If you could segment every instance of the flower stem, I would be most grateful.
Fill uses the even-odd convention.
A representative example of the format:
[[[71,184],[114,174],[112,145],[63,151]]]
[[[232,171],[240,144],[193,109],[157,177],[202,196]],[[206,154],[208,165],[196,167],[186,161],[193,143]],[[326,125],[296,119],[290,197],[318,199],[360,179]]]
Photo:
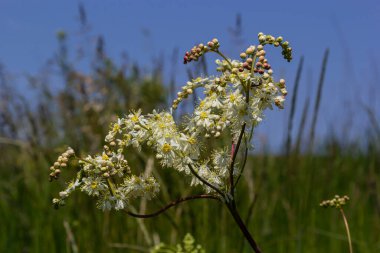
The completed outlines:
[[[352,253],[353,253],[352,244],[350,232],[348,223],[344,212],[342,208],[340,208],[340,211],[342,215],[346,230],[348,239],[349,247],[349,252]]]
[[[229,171],[230,173],[229,177],[230,181],[230,193],[233,198],[234,196],[234,188],[235,188],[233,175],[235,162],[240,146],[241,142],[242,139],[245,131],[246,123],[244,123],[241,130],[237,143],[232,157],[231,160]]]
[[[212,51],[219,55],[226,61],[229,66],[230,66],[232,72],[233,66],[231,62],[223,53],[218,50],[214,51]],[[241,79],[239,75],[237,75],[237,76],[240,81],[241,85],[244,85],[244,83],[242,79]]]
[[[219,189],[215,186],[214,186],[211,184],[205,179],[200,176],[199,175],[194,169],[192,165],[190,164],[188,164],[188,166],[192,174],[204,184],[209,187],[215,191],[220,194],[221,197],[225,197],[225,194]]]
[[[220,198],[216,196],[208,194],[203,194],[199,195],[196,195],[180,198],[170,203],[163,207],[159,210],[153,213],[147,214],[140,214],[134,213],[130,211],[126,210],[126,213],[131,216],[138,218],[142,218],[142,219],[154,217],[159,215],[164,212],[170,208],[175,206],[183,202],[191,200],[200,199],[214,199],[220,201]]]
[[[221,52],[219,50],[215,50],[217,51],[213,51],[219,55],[227,62],[231,69],[233,68],[233,66],[229,59]]]
[[[228,208],[236,223],[239,227],[245,238],[246,238],[254,252],[256,253],[260,253],[262,252],[256,243],[254,239],[248,230],[246,226],[240,216],[238,212],[234,203],[230,202],[225,204],[227,205],[227,209]]]

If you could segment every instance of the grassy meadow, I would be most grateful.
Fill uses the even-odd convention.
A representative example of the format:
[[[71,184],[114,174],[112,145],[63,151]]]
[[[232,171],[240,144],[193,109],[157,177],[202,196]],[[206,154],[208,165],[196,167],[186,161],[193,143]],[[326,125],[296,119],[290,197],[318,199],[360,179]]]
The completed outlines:
[[[177,243],[188,231],[210,252],[250,252],[248,246],[242,251],[243,238],[227,211],[220,203],[212,200],[196,200],[191,203],[184,203],[155,218],[144,220],[138,220],[120,212],[104,213],[95,208],[94,202],[78,193],[64,208],[57,210],[52,209],[51,199],[63,186],[47,182],[46,169],[50,165],[39,157],[32,159],[25,151],[21,152],[15,148],[1,163],[1,203],[0,207],[2,230],[0,237],[1,252],[75,252],[75,246],[82,252],[144,252],[148,247],[160,241]],[[336,194],[347,194],[351,199],[345,209],[349,221],[355,252],[376,252],[380,249],[379,238],[380,223],[379,174],[375,172],[380,165],[379,153],[353,154],[336,150],[323,156],[303,155],[293,154],[289,157],[268,155],[260,155],[249,158],[244,179],[238,193],[238,205],[243,214],[249,221],[249,227],[256,239],[267,252],[348,252],[344,226],[338,210],[319,208],[320,201]],[[163,171],[162,180],[166,182],[163,192],[175,198],[188,191],[182,178],[167,171]],[[148,210],[156,210],[160,203],[148,204]],[[9,165],[4,165],[5,160],[10,158]],[[145,210],[144,204],[140,210]]]

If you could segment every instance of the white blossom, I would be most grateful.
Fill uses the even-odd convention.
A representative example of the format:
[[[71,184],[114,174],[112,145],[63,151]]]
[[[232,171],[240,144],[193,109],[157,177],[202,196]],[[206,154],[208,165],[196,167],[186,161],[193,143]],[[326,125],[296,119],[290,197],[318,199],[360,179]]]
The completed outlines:
[[[230,166],[233,170],[232,177],[240,175],[238,169],[239,161],[231,166],[232,154],[240,135],[244,139],[246,148],[250,147],[249,139],[255,128],[263,119],[265,109],[272,109],[274,105],[283,109],[286,93],[285,80],[281,79],[277,83],[273,77],[273,72],[265,56],[262,45],[252,46],[240,55],[244,60],[233,60],[226,58],[216,60],[218,75],[211,77],[199,77],[187,82],[178,93],[170,111],[154,111],[149,114],[143,115],[141,109],[131,112],[124,117],[120,117],[110,125],[109,131],[105,138],[106,144],[103,151],[96,155],[79,158],[80,170],[75,178],[64,190],[59,193],[60,199],[53,199],[54,204],[61,204],[77,188],[98,200],[97,205],[103,210],[120,210],[128,208],[130,204],[130,200],[141,197],[150,199],[157,195],[160,187],[155,178],[150,175],[136,175],[135,170],[141,168],[133,168],[126,159],[130,152],[142,152],[148,149],[152,152],[162,167],[173,169],[190,177],[191,186],[202,186],[207,193],[215,193],[215,187],[227,193],[230,186]],[[172,110],[176,109],[181,101],[193,95],[194,89],[203,89],[203,94],[193,112],[189,114],[183,127],[174,120]],[[75,156],[71,148],[60,156],[51,168],[50,179],[56,179],[61,172],[60,168],[67,167],[67,162]],[[210,44],[210,49],[204,46],[200,47],[197,54],[189,53],[185,56],[185,63],[197,59],[203,54],[211,51],[216,52],[220,45],[217,41]],[[220,138],[228,143],[227,147],[220,148],[219,144],[211,145],[213,138]],[[291,60],[291,51],[289,47],[283,45],[283,55],[287,60]],[[189,165],[194,168],[195,174],[190,169]],[[241,132],[244,126],[245,132]]]

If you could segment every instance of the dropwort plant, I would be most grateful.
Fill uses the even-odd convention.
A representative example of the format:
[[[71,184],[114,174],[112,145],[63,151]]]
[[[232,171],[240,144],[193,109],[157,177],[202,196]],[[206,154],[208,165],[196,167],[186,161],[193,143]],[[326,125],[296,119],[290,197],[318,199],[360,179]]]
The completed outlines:
[[[284,79],[274,80],[273,71],[266,57],[265,45],[281,46],[283,57],[290,62],[292,50],[288,42],[279,37],[258,33],[259,44],[250,46],[240,54],[240,60],[231,60],[220,51],[220,42],[214,38],[206,44],[198,44],[184,55],[184,64],[195,61],[207,53],[214,53],[222,58],[216,60],[218,76],[199,77],[188,82],[182,88],[169,111],[154,111],[147,115],[143,115],[140,110],[135,110],[111,124],[109,132],[105,138],[106,143],[101,154],[80,157],[70,148],[60,156],[51,168],[50,180],[57,179],[62,171],[74,160],[78,161],[79,171],[76,176],[52,203],[57,207],[62,206],[73,191],[78,189],[97,199],[97,206],[103,210],[124,210],[131,216],[142,218],[153,217],[182,202],[202,198],[215,199],[225,204],[253,250],[257,253],[261,251],[241,218],[236,206],[235,191],[244,169],[255,127],[262,121],[266,108],[272,109],[274,105],[282,109],[287,92]],[[153,152],[161,167],[173,169],[187,176],[191,186],[202,186],[204,193],[181,198],[171,203],[154,213],[148,214],[138,214],[131,211],[132,200],[141,197],[149,199],[157,196],[160,186],[152,175],[136,174],[137,169],[126,160],[129,156],[143,151]],[[177,124],[174,120],[172,113],[197,88],[203,88],[204,96],[194,108],[194,112],[189,115],[183,124]]]
[[[349,252],[352,253],[353,253],[353,251],[351,237],[348,222],[345,214],[343,208],[349,200],[349,197],[345,195],[346,196],[340,197],[339,195],[335,195],[333,199],[327,200],[322,201],[320,204],[321,207],[326,207],[324,208],[330,207],[334,208],[339,209],[342,216],[343,221],[345,225],[349,247]]]

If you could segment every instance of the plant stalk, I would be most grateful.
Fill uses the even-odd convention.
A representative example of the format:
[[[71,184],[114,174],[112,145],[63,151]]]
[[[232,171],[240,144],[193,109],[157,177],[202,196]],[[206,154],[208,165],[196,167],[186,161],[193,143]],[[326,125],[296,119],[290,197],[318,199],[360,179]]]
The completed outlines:
[[[234,206],[234,202],[229,202],[225,204],[233,217],[236,223],[239,227],[244,236],[249,243],[251,247],[255,253],[260,253],[262,252],[260,249],[244,223],[237,210],[235,204]]]
[[[342,208],[340,208],[340,211],[342,215],[346,230],[347,234],[348,241],[349,245],[349,252],[352,253],[353,253],[352,244],[350,232],[347,220],[344,212]]]

